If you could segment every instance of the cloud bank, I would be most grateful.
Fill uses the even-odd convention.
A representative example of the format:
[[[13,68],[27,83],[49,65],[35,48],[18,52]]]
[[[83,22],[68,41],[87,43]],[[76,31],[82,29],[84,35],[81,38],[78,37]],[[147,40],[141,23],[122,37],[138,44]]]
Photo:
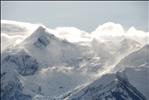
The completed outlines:
[[[64,39],[70,42],[90,42],[95,39],[99,41],[111,40],[109,39],[112,37],[128,37],[133,39],[142,43],[149,43],[148,40],[149,36],[149,32],[143,32],[145,31],[135,29],[135,27],[131,27],[126,31],[121,24],[119,24],[112,22],[108,22],[102,25],[99,25],[93,32],[89,33],[74,27],[58,27],[54,29],[46,29],[48,30],[52,30],[53,34],[62,39]],[[1,20],[1,30],[2,46],[1,50],[3,50],[8,46],[13,44],[17,44],[19,43],[33,32],[40,24],[34,24],[22,22],[13,21],[5,20]]]

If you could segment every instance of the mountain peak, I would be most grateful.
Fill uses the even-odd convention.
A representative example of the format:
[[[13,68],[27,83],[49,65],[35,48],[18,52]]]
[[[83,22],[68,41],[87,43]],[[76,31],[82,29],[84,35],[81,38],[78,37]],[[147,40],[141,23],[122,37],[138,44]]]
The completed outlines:
[[[32,33],[32,34],[25,39],[24,43],[27,44],[32,45],[32,43],[35,47],[40,48],[42,48],[47,47],[50,42],[50,40],[55,38],[55,37],[52,33],[48,32],[45,26],[41,25]]]
[[[46,30],[46,27],[42,25],[38,25],[40,26],[33,32],[35,33],[39,32],[38,33],[42,32]]]

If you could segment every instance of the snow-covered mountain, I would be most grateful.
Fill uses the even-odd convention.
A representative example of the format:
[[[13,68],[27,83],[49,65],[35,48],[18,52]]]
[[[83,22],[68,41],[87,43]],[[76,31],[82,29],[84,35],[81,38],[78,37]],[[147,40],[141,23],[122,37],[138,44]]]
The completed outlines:
[[[106,36],[101,35],[101,31],[97,30],[91,33],[88,33],[75,28],[67,28],[49,29],[42,25],[32,24],[19,22],[9,21],[1,21],[2,30],[1,33],[2,42],[1,57],[1,96],[2,100],[43,100],[47,99],[50,100],[55,99],[84,100],[104,100],[108,99],[117,100],[145,100],[149,98],[148,93],[149,74],[148,73],[149,66],[148,61],[149,57],[148,46],[147,42],[143,40],[149,37],[144,32],[136,31],[128,31],[124,36],[124,32],[122,35],[115,35],[110,37],[109,32]],[[133,34],[135,32],[144,36],[139,35],[133,36],[127,34],[132,32]],[[114,34],[115,30],[110,33]],[[106,33],[110,31],[105,30]],[[119,27],[113,28],[115,29]],[[99,35],[95,34],[99,33]]]

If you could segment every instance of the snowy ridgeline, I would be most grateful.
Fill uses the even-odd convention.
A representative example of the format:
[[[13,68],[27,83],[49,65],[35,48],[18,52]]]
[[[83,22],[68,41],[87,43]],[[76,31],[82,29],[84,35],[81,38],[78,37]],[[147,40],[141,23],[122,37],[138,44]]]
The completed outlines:
[[[149,99],[149,46],[146,41],[148,37],[144,32],[131,29],[126,34],[118,35],[111,36],[107,34],[105,36],[96,34],[101,32],[100,28],[92,33],[88,33],[75,28],[67,28],[49,29],[42,25],[37,25],[26,23],[16,22],[2,21],[2,33],[1,35],[2,39],[1,62],[1,99],[4,100],[56,100],[54,99],[63,100],[145,100]],[[126,35],[131,32],[134,34],[135,32],[143,35]],[[116,24],[112,24],[115,30],[117,28]],[[74,37],[76,41],[71,41]],[[107,26],[103,25],[105,27],[109,27]]]

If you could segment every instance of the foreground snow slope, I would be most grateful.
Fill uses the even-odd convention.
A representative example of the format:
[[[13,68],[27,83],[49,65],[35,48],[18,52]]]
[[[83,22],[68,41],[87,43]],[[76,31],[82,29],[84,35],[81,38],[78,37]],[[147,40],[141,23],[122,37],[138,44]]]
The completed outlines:
[[[75,93],[70,95],[71,96],[64,98],[67,100],[147,100],[146,97],[144,97],[142,93],[140,93],[131,83],[130,85],[128,78],[127,80],[127,75],[124,74],[126,73],[117,73],[115,74],[108,74],[103,76],[99,79],[95,81],[86,87]]]
[[[42,25],[37,25],[26,23],[17,22],[11,21],[1,21],[2,29],[1,36],[2,40],[1,61],[1,69],[2,86],[1,91],[2,93],[1,98],[4,100],[24,100],[37,99],[37,97],[41,97],[40,99],[47,97],[50,99],[54,98],[61,99],[68,99],[77,98],[85,100],[90,100],[100,98],[104,99],[109,97],[114,99],[119,100],[119,98],[126,100],[145,100],[145,98],[149,98],[148,93],[148,70],[149,66],[148,61],[148,46],[145,40],[148,37],[145,32],[139,31],[135,29],[130,29],[126,34],[122,33],[121,35],[114,35],[111,38],[110,33],[102,35],[101,29],[102,27],[92,33],[88,33],[75,28],[65,28],[49,29]],[[110,32],[114,34],[115,30],[107,31],[109,25],[102,25],[106,32]],[[91,87],[95,87],[90,92],[87,88],[91,86]],[[113,24],[114,29],[120,28]],[[129,34],[134,34],[134,33],[138,34],[134,36]],[[121,74],[116,74],[119,70]],[[120,96],[115,95],[119,92]],[[84,90],[88,92],[83,93]],[[125,82],[128,85],[124,85]],[[102,83],[103,87],[100,86]],[[112,73],[110,75],[107,73]],[[112,91],[114,92],[107,92]]]

